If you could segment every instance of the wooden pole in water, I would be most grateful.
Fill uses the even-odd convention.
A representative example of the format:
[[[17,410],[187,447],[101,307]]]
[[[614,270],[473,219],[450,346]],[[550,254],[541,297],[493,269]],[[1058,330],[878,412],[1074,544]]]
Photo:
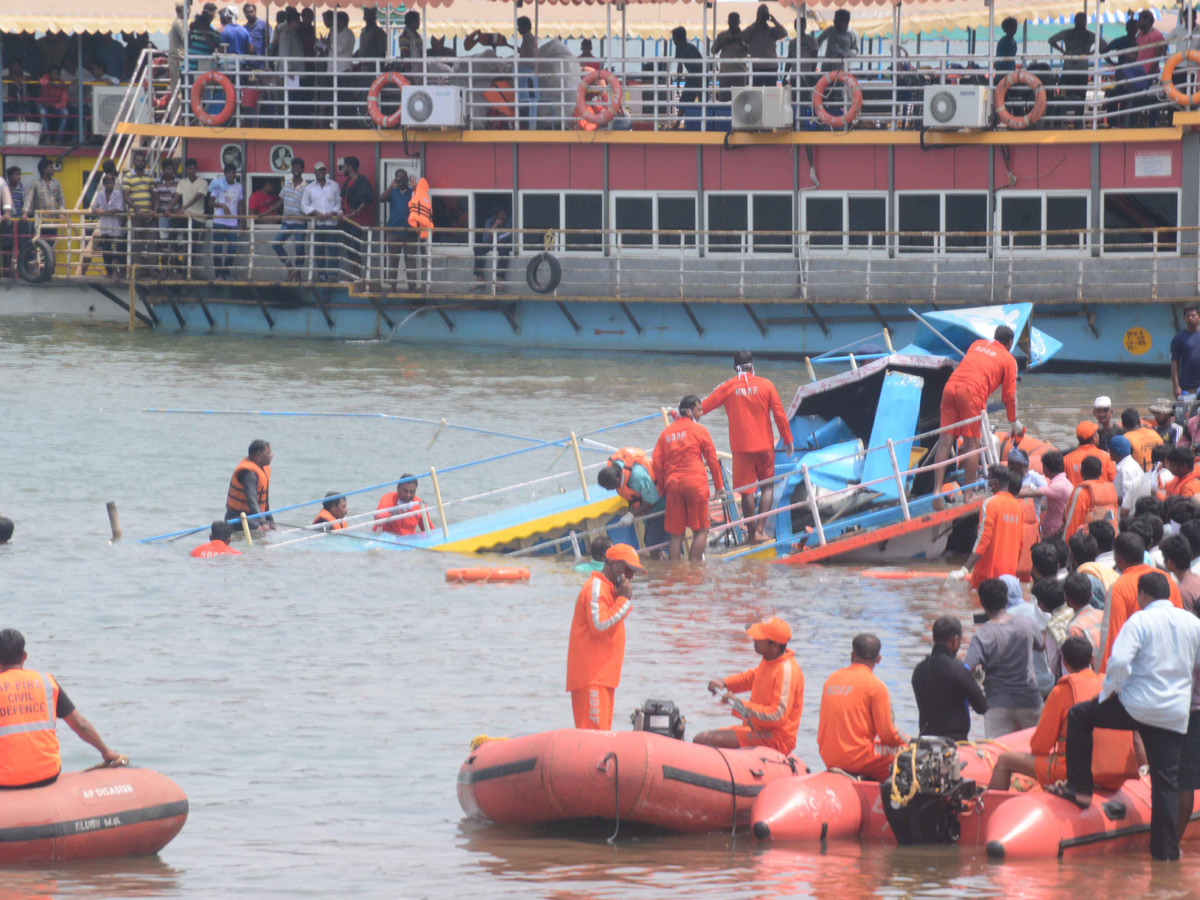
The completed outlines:
[[[246,513],[243,511],[240,515],[240,520],[242,528],[248,547],[252,547],[253,545],[250,529]]]
[[[664,427],[668,427],[671,423],[669,413],[667,408],[661,406],[661,410],[662,418],[664,423]]]
[[[443,416],[441,422],[431,440],[427,446],[427,450],[432,448],[433,445],[436,441],[447,424],[447,420]]]
[[[805,361],[806,369],[811,381],[813,382],[817,381],[812,363],[811,358],[806,356]]]
[[[848,356],[849,361],[852,371],[858,371],[858,365],[852,352]]]
[[[110,524],[111,536],[112,541],[120,540],[123,534],[119,519],[117,508],[114,501],[110,501],[105,504]]]
[[[883,330],[883,335],[888,352],[893,355],[894,351],[889,329],[885,327]]]
[[[570,439],[585,501],[590,502],[587,482],[577,438],[575,432],[570,432]]]
[[[444,538],[448,538],[448,524],[446,519],[440,487],[435,468],[431,466],[430,471],[431,482],[434,488],[436,504],[438,511]]]

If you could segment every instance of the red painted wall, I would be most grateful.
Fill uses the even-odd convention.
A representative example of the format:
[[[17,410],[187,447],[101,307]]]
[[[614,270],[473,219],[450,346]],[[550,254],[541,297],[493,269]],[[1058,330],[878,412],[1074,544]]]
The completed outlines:
[[[887,166],[888,152],[886,147],[818,145],[813,147],[813,162],[821,190],[834,191],[858,190],[863,191],[887,190]],[[812,188],[814,183],[810,177],[807,157],[802,146],[798,152],[799,183],[802,188]]]
[[[1101,145],[1101,189],[1147,189],[1178,188],[1181,182],[1182,153],[1180,144],[1160,143]],[[1136,177],[1137,157],[1139,153],[1156,155],[1169,152],[1171,159],[1171,175],[1164,177]]]

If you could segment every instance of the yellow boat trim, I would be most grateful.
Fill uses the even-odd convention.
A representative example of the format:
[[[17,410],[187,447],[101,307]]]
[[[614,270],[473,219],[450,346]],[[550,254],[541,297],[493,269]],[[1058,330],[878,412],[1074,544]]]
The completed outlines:
[[[502,544],[509,544],[540,535],[554,532],[565,533],[571,526],[590,519],[607,519],[625,510],[628,504],[618,496],[612,495],[600,500],[591,502],[560,513],[553,514],[480,535],[438,545],[431,548],[438,551],[468,554],[482,552]]]

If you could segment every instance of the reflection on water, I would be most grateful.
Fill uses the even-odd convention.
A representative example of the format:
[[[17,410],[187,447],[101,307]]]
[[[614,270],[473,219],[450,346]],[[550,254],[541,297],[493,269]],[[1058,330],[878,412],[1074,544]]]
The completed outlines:
[[[205,522],[220,512],[229,474],[251,437],[266,436],[276,448],[272,497],[276,506],[515,449],[516,444],[463,432],[443,434],[428,451],[433,429],[385,420],[155,415],[142,407],[382,412],[469,423],[545,439],[635,417],[727,378],[727,361],[672,357],[556,356],[245,338],[171,337],[0,321],[4,424],[0,510],[17,521],[16,543],[0,550],[6,602],[2,625],[26,632],[32,666],[51,671],[114,748],[178,780],[192,799],[189,823],[158,860],[99,862],[0,873],[0,900],[15,897],[255,896],[558,897],[1055,897],[1089,892],[1098,898],[1183,896],[1200,873],[1190,854],[1179,867],[1152,867],[1143,855],[1102,856],[1102,878],[1091,861],[998,866],[950,848],[830,846],[824,852],[758,847],[749,835],[686,837],[622,834],[614,848],[604,833],[508,832],[461,819],[454,779],[473,735],[537,732],[571,723],[564,683],[567,631],[580,578],[566,566],[534,560],[530,585],[447,587],[442,572],[457,560],[434,553],[317,552],[324,541],[227,560],[190,560],[191,539],[160,546],[108,545],[104,501],[116,500],[128,535],[136,537]],[[686,714],[689,734],[733,722],[705,690],[707,680],[751,667],[756,660],[742,632],[746,623],[776,612],[791,621],[808,688],[797,753],[814,767],[818,686],[848,659],[852,635],[869,627],[884,639],[879,674],[890,686],[900,727],[915,726],[910,669],[926,653],[929,622],[948,610],[969,623],[972,601],[942,582],[874,582],[836,565],[805,570],[743,562],[701,570],[661,564],[637,584],[616,723],[648,697],[674,699]],[[1164,391],[1165,380],[1033,375],[1022,381],[1021,402],[1074,408],[1021,415],[1033,432],[1065,444],[1097,392],[1145,403]],[[453,498],[548,474],[556,452],[540,451],[448,476],[442,487]],[[763,367],[786,398],[804,377],[800,365],[769,363]],[[62,728],[66,768],[90,766],[96,754]],[[613,443],[651,446],[658,430],[653,423],[613,436]],[[352,498],[351,511],[368,511],[379,497]],[[722,415],[706,421],[725,446]]]

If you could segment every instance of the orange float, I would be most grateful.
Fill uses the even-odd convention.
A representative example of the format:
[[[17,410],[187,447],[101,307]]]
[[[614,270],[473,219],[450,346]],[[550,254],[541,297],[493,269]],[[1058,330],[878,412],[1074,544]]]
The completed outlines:
[[[1000,122],[1013,130],[1024,130],[1039,120],[1046,109],[1046,93],[1041,79],[1026,70],[1020,69],[1009,73],[997,84],[994,97],[994,109]],[[1035,91],[1034,106],[1026,115],[1018,117],[1008,111],[1005,104],[1007,93],[1010,88],[1019,83]]]
[[[367,94],[367,106],[370,117],[377,126],[387,129],[395,129],[401,121],[402,109],[398,108],[392,115],[384,115],[380,106],[380,99],[382,90],[389,85],[398,88],[411,84],[400,72],[391,71],[382,73],[375,78]]]
[[[531,574],[528,568],[502,567],[481,567],[477,568],[447,569],[445,573],[445,581],[452,583],[499,583],[526,582],[530,580]]]
[[[861,110],[863,102],[863,93],[856,79],[845,70],[837,70],[821,76],[814,88],[812,102],[814,114],[819,121],[832,128],[849,128]],[[842,84],[851,94],[851,103],[841,116],[834,116],[825,109],[825,92],[832,86]]]
[[[190,104],[194,117],[202,124],[214,127],[226,125],[232,117],[235,107],[235,90],[229,78],[220,71],[210,70],[200,74],[193,84],[190,95]],[[213,82],[221,88],[223,95],[223,105],[220,111],[214,115],[210,114],[205,110],[203,102],[204,87]]]
[[[622,83],[610,71],[602,69],[590,69],[582,78],[577,89],[576,104],[574,113],[582,129],[593,130],[610,122],[620,109],[623,93]],[[587,98],[589,91],[599,82],[599,88],[607,88],[609,95],[608,103],[604,105],[590,104]]]
[[[1195,65],[1200,66],[1200,50],[1190,49],[1185,52],[1177,52],[1170,56],[1164,65],[1160,76],[1161,84],[1168,99],[1178,106],[1186,108],[1200,105],[1200,90],[1190,95],[1185,94],[1176,88],[1173,81],[1173,75],[1176,68],[1185,58]]]

